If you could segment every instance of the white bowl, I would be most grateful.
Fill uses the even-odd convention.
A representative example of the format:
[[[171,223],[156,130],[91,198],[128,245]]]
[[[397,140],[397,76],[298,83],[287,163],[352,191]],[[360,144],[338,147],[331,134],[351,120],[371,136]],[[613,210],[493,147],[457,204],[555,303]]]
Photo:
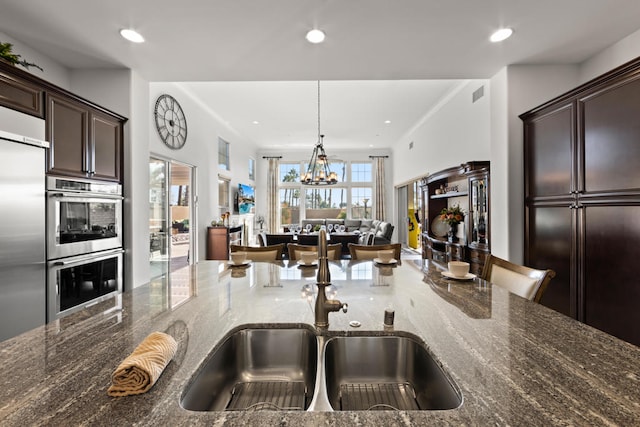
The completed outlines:
[[[377,253],[379,259],[384,263],[389,263],[393,258],[394,252],[395,251],[391,249],[389,250],[379,250]]]
[[[470,264],[466,262],[460,261],[449,261],[448,266],[449,272],[456,277],[464,277],[469,273]]]
[[[239,265],[244,263],[248,254],[245,252],[231,252],[230,256],[233,263],[234,264]]]
[[[317,257],[317,253],[315,252],[300,252],[300,259],[301,259],[303,263],[308,265],[313,263],[316,259]]]

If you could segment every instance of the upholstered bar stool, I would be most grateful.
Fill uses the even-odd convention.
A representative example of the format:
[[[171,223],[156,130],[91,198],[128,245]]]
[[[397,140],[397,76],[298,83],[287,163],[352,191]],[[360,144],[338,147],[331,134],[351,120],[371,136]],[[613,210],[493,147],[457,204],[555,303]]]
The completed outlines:
[[[535,302],[539,302],[550,281],[555,275],[554,270],[540,270],[512,263],[493,255],[489,255],[484,266],[481,278],[506,289],[515,294]]]

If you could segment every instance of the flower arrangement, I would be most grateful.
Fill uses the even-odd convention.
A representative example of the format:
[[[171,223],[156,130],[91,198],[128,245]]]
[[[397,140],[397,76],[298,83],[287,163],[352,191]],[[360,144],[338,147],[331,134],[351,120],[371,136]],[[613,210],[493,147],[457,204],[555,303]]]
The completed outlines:
[[[455,205],[455,206],[443,208],[440,213],[440,217],[441,221],[445,222],[451,226],[456,225],[464,221],[464,217],[465,215],[459,205]]]

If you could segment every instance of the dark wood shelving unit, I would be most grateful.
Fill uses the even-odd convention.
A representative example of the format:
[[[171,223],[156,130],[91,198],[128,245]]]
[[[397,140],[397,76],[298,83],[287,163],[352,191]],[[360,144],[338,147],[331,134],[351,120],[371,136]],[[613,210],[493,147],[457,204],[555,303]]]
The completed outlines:
[[[475,274],[480,274],[487,256],[490,252],[489,207],[489,162],[483,161],[476,161],[462,164],[458,166],[442,170],[423,179],[421,183],[422,195],[422,209],[421,216],[424,220],[422,228],[421,238],[423,251],[422,255],[424,259],[430,259],[444,265],[451,260],[464,260],[470,262],[470,271]],[[435,235],[432,225],[443,209],[451,204],[460,204],[466,215],[465,223],[459,225],[458,241],[450,242],[446,236]],[[456,184],[460,190],[436,194],[436,190],[440,191],[452,184]]]

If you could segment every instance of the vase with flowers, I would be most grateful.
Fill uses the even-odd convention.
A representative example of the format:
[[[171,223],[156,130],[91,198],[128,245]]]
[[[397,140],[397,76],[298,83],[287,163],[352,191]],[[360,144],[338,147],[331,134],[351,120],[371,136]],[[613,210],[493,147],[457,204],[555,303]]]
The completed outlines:
[[[440,214],[440,220],[446,223],[451,227],[448,233],[448,239],[450,242],[454,242],[458,241],[457,232],[458,224],[464,221],[464,216],[466,216],[458,204],[454,206],[448,207],[443,208]]]

